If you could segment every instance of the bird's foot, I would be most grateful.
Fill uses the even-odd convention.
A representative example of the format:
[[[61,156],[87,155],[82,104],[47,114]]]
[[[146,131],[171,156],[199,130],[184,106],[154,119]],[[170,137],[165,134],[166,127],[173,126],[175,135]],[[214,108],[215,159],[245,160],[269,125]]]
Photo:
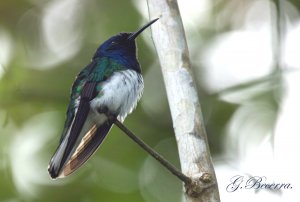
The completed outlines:
[[[109,110],[107,106],[101,106],[97,109],[98,113],[102,114],[106,114],[109,113]]]
[[[109,122],[114,123],[116,119],[116,115],[114,113],[110,112],[107,106],[101,106],[103,107],[99,107],[97,111],[99,112],[97,113],[104,114],[107,116]]]

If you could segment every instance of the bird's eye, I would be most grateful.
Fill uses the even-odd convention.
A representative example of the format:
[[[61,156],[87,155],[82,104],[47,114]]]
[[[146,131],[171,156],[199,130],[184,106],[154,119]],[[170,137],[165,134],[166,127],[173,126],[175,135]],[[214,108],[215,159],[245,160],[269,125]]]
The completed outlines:
[[[115,41],[112,41],[109,45],[107,49],[108,50],[113,50],[115,47],[116,49],[116,45],[119,43]]]

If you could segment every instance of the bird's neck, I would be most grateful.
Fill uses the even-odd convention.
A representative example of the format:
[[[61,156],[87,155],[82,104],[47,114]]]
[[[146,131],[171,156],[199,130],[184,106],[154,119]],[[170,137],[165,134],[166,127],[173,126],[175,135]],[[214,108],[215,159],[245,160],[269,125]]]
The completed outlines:
[[[127,68],[127,69],[131,69],[137,71],[135,72],[141,73],[141,69],[138,61],[136,57],[131,55],[106,55],[99,58],[104,58],[106,57],[111,59],[123,66]],[[93,58],[96,59],[100,59],[98,58]]]

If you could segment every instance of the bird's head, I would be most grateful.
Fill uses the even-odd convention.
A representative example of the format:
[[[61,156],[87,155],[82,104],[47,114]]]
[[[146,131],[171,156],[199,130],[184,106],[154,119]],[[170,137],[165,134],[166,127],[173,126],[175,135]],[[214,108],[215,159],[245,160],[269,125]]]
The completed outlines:
[[[158,20],[158,18],[151,21],[142,27],[137,31],[132,33],[120,33],[114,36],[113,36],[104,42],[97,50],[93,58],[94,59],[102,57],[110,57],[115,59],[122,64],[126,66],[130,67],[134,69],[139,69],[139,66],[136,55],[136,44],[135,40],[139,34],[140,34],[147,28],[151,25]]]

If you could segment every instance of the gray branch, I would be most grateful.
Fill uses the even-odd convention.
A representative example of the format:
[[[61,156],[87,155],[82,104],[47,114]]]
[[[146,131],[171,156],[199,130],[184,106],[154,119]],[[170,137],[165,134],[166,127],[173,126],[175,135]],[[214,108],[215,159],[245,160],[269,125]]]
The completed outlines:
[[[217,182],[211,159],[207,138],[195,84],[191,71],[188,49],[182,22],[176,0],[147,0],[150,18],[151,20],[160,16],[160,20],[151,26],[153,40],[158,54],[163,75],[167,93],[178,148],[182,172],[192,179],[192,183],[185,186],[185,196],[187,202],[197,202],[220,201],[219,196]]]

